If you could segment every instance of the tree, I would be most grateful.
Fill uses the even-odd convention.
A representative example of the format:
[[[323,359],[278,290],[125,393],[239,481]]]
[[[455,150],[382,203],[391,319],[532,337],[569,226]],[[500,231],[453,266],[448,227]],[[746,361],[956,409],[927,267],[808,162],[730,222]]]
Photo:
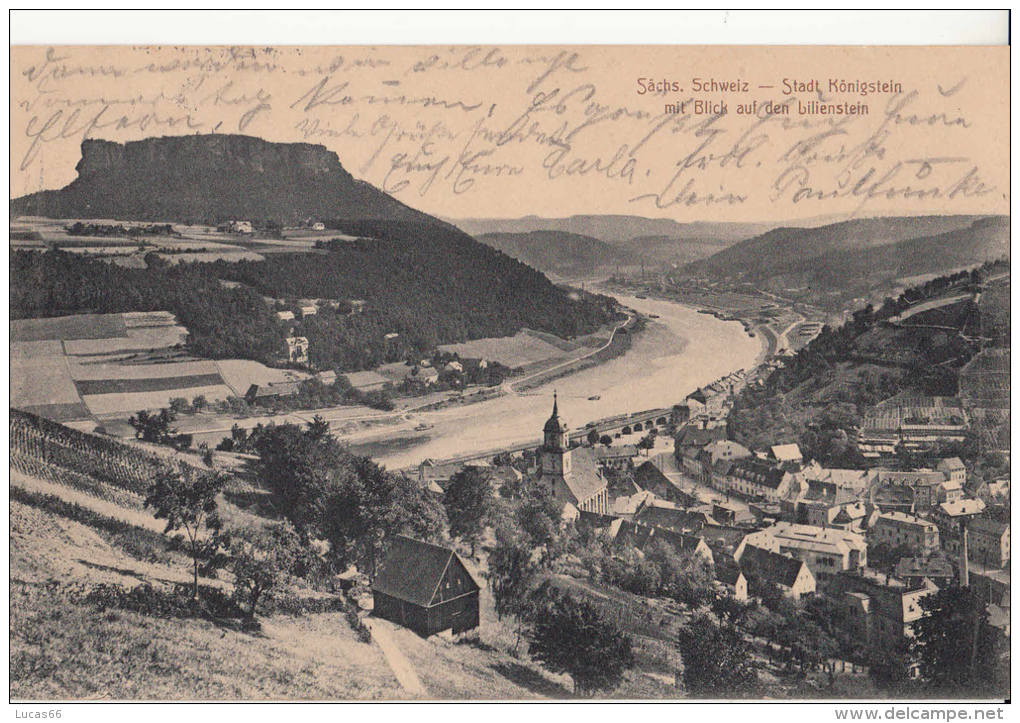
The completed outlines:
[[[199,471],[187,466],[184,470],[167,468],[159,472],[144,502],[144,506],[153,508],[155,518],[167,520],[164,534],[179,530],[184,532],[186,549],[193,562],[193,599],[197,599],[198,591],[199,561],[203,559],[214,563],[219,549],[219,535],[221,524],[218,512],[217,497],[224,487],[226,479],[222,473],[211,471]]]
[[[909,644],[904,640],[890,648],[869,648],[864,654],[864,659],[868,667],[868,675],[878,688],[898,693],[906,697],[907,690],[911,683],[911,662]]]
[[[202,411],[208,407],[208,401],[204,395],[198,395],[193,398],[191,405],[194,411],[198,412]]]
[[[449,522],[450,534],[469,543],[471,548],[471,557],[475,556],[476,545],[483,533],[488,516],[493,506],[492,476],[486,471],[477,467],[466,467],[452,476],[443,498],[443,502]]]
[[[605,446],[608,447],[612,445],[613,441],[612,437],[606,435],[602,435],[599,439],[600,443]]]
[[[615,688],[622,680],[623,672],[634,665],[631,640],[614,622],[604,617],[594,605],[586,600],[577,600],[568,593],[562,593],[546,584],[537,591],[537,599],[542,601],[540,608],[534,612],[530,650],[530,655],[554,673],[568,673],[573,679],[575,694],[584,696]]]
[[[894,573],[895,567],[902,558],[915,556],[916,551],[908,545],[897,545],[893,546],[883,542],[873,542],[868,544],[868,562],[870,567],[881,570],[890,575]]]
[[[501,621],[511,615],[518,620],[514,650],[518,647],[523,628],[529,617],[530,605],[529,593],[534,583],[538,570],[532,556],[533,548],[521,537],[512,537],[498,540],[488,559],[488,583],[493,596],[497,616]]]
[[[445,512],[439,502],[418,482],[403,475],[389,473],[367,457],[353,454],[332,436],[320,434],[317,428],[303,429],[290,424],[266,427],[256,436],[254,446],[259,455],[258,477],[271,492],[274,504],[295,526],[299,533],[329,541],[331,561],[342,568],[354,563],[373,576],[376,562],[382,552],[388,537],[395,534],[406,534],[425,540],[441,538],[446,526]]]
[[[924,615],[914,623],[913,652],[919,664],[920,677],[926,685],[941,692],[955,691],[972,695],[995,693],[996,653],[995,632],[988,623],[986,604],[971,588],[950,586],[922,598],[919,602]]]
[[[163,444],[169,443],[177,434],[177,430],[170,426],[176,419],[176,412],[170,409],[162,408],[158,414],[150,414],[147,410],[142,410],[128,419],[129,423],[136,431],[136,437],[148,442]]]
[[[405,475],[388,473],[367,457],[356,457],[358,474],[361,483],[360,494],[348,500],[356,503],[359,520],[353,528],[368,530],[363,539],[355,536],[345,538],[349,543],[353,538],[354,544],[349,546],[354,550],[356,561],[374,577],[377,562],[385,549],[388,538],[397,534],[405,534],[419,539],[438,541],[444,537],[447,526],[447,519],[442,505],[423,485]]]
[[[600,436],[596,429],[591,429],[588,433],[586,438],[589,445],[592,446],[596,445],[599,442]]]
[[[259,455],[257,474],[263,485],[271,491],[274,505],[301,531],[317,528],[324,497],[330,488],[341,485],[346,477],[354,474],[345,455],[345,450],[331,438],[318,436],[314,430],[303,430],[296,425],[287,424],[268,427],[248,441]],[[236,444],[238,435],[234,434]]]
[[[235,577],[235,597],[248,602],[248,617],[255,618],[258,603],[288,580],[303,550],[298,535],[289,523],[281,522],[262,528],[244,528],[230,533],[228,546],[232,571]]]
[[[330,426],[328,422],[319,415],[315,415],[312,420],[308,425],[307,433],[311,439],[321,439],[329,435],[330,431]]]
[[[552,497],[547,492],[540,488],[531,489],[529,495],[525,498],[517,509],[515,515],[516,521],[519,527],[528,537],[533,548],[545,548],[545,558],[559,538],[560,520],[559,508]]]
[[[718,624],[707,615],[698,614],[679,630],[677,642],[683,661],[683,679],[688,692],[695,696],[715,698],[748,697],[754,695],[758,681],[758,676],[752,647],[737,627],[727,622]]]

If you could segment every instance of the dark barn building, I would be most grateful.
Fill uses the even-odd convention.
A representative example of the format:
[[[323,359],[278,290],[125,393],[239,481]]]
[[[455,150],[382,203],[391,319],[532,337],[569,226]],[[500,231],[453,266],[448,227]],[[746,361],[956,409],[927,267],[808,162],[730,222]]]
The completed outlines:
[[[479,626],[479,585],[457,554],[449,549],[398,535],[392,541],[373,583],[374,615],[404,626],[425,637],[450,629],[455,633],[461,633]]]

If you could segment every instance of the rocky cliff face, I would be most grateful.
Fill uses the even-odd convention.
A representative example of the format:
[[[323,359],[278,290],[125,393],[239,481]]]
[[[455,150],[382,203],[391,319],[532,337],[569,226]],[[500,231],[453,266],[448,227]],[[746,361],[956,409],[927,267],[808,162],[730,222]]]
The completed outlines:
[[[441,223],[404,205],[369,184],[356,180],[343,168],[337,155],[323,146],[300,143],[271,143],[255,137],[232,135],[199,135],[148,139],[122,144],[101,140],[84,140],[81,158],[76,167],[78,178],[62,190],[40,192],[10,201],[11,215],[37,215],[61,218],[112,218],[122,220],[216,222],[237,218],[292,223],[311,217],[322,220],[389,220],[409,222]]]
[[[82,156],[75,170],[83,177],[114,172],[128,172],[137,167],[165,167],[182,166],[197,172],[201,169],[214,170],[235,167],[260,173],[283,172],[315,175],[333,173],[340,179],[351,182],[353,178],[342,168],[337,154],[322,146],[301,143],[287,144],[270,143],[254,137],[233,135],[207,135],[156,138],[122,144],[101,140],[86,140],[81,145]]]

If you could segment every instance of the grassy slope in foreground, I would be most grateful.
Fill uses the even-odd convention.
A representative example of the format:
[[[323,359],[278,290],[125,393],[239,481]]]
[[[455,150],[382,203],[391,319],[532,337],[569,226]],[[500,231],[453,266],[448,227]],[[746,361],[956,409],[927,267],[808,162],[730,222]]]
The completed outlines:
[[[158,531],[163,525],[142,508],[140,494],[119,478],[103,483],[77,471],[42,462],[37,448],[26,442],[23,434],[16,450],[22,471],[12,473],[11,538],[10,697],[17,699],[160,699],[171,700],[318,699],[391,699],[408,697],[390,671],[376,645],[358,642],[341,612],[260,615],[261,633],[250,633],[205,619],[167,619],[119,609],[103,609],[80,598],[99,583],[129,588],[145,583],[162,588],[189,580],[188,559],[170,549]],[[398,629],[394,636],[403,653],[413,662],[430,698],[459,699],[516,699],[569,696],[570,682],[509,654],[499,641],[509,634],[496,619],[490,594],[483,590],[481,644],[450,644],[438,639],[422,640],[408,630]],[[634,670],[614,696],[624,698],[670,696],[670,689]],[[244,495],[231,494],[220,503],[227,525],[259,524]],[[202,584],[230,592],[231,578],[226,572],[215,580],[203,578]],[[329,594],[293,586],[286,595],[303,599]]]

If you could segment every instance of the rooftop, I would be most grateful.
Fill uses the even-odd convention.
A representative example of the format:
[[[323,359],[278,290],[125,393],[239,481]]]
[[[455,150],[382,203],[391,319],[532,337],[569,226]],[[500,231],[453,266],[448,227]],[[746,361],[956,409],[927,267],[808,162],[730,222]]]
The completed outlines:
[[[742,571],[760,576],[769,581],[774,582],[789,588],[793,586],[805,565],[803,561],[751,545],[746,545],[742,553],[739,562]]]
[[[894,511],[878,514],[877,520],[885,520],[893,523],[910,525],[933,529],[937,529],[933,522],[900,512]]]
[[[463,567],[463,563],[453,550],[403,536],[397,536],[391,539],[372,586],[373,590],[422,606],[430,605],[448,566],[456,559]],[[474,578],[468,570],[468,575]]]
[[[945,515],[949,517],[960,517],[977,515],[984,511],[985,507],[984,503],[980,500],[974,499],[965,499],[954,502],[949,502],[943,503],[939,506],[939,510]]]
[[[579,503],[586,501],[602,490],[606,488],[606,483],[598,469],[595,457],[590,448],[580,447],[571,451],[572,471],[566,476],[564,481],[571,493]]]
[[[802,549],[841,554],[847,553],[852,549],[863,550],[867,548],[864,536],[837,528],[828,528],[785,522],[778,522],[774,525],[747,536],[747,544],[767,547],[769,538],[779,545]]]
[[[780,462],[791,461],[796,461],[802,459],[802,455],[798,445],[794,443],[790,444],[775,445],[771,447],[771,452],[773,457]]]

